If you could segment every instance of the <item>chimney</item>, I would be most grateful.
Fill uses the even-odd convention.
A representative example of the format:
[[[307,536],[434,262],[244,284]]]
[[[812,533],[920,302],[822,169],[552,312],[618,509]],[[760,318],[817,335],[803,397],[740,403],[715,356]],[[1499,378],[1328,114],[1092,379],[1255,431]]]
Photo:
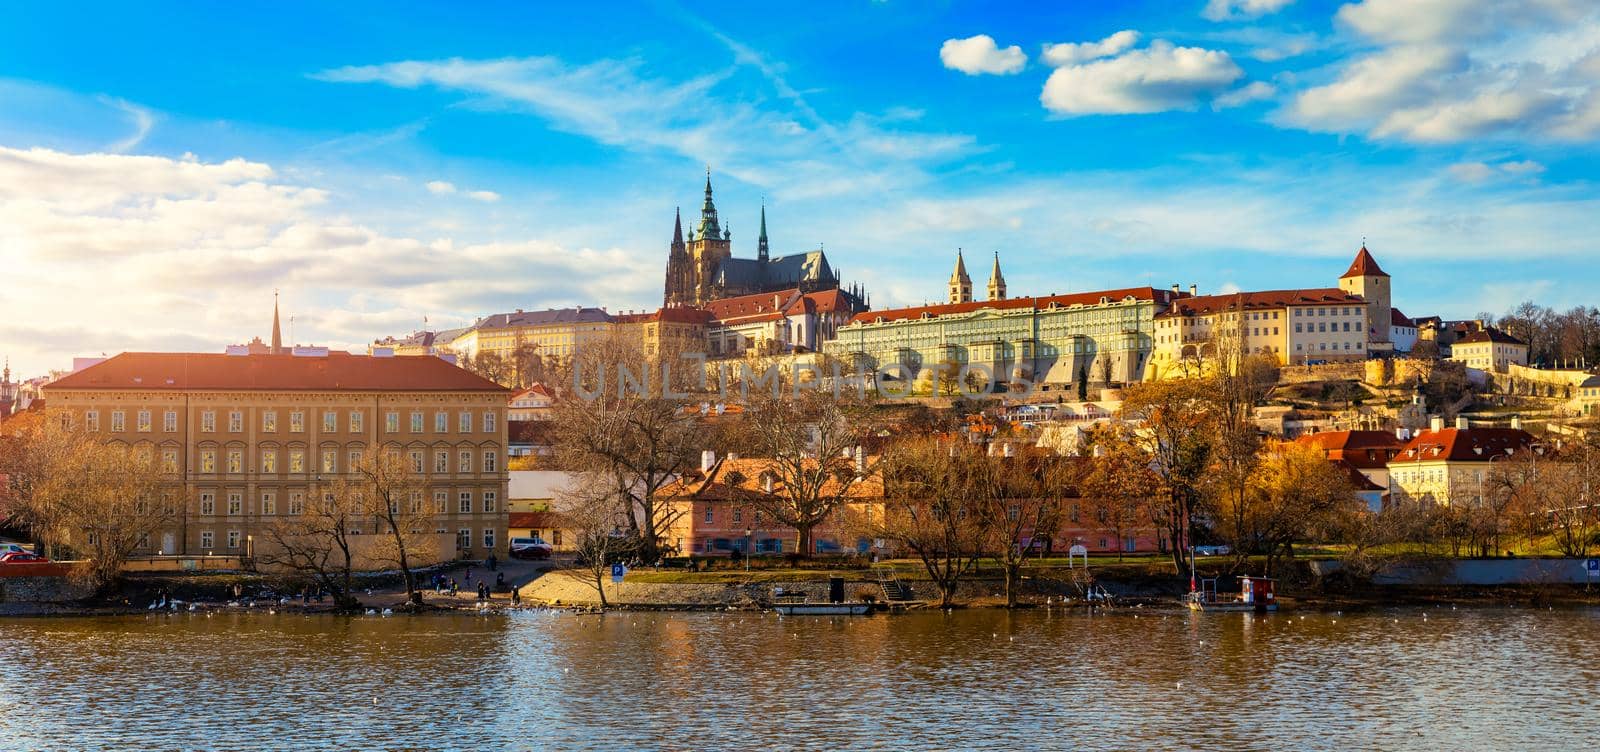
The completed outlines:
[[[1465,430],[1470,428],[1468,419],[1464,416],[1458,416],[1456,419],[1455,425],[1456,429]]]
[[[1442,431],[1444,427],[1444,417],[1436,415],[1430,418],[1430,430],[1434,432]]]
[[[863,446],[857,445],[854,449],[855,470],[859,474],[864,474],[866,471],[866,456]]]
[[[1003,456],[1007,458],[1011,458],[1015,457],[1015,445],[1009,442],[1003,445]]]
[[[1177,294],[1181,292],[1181,287],[1179,283],[1174,283],[1171,287],[1171,293]]]
[[[1189,288],[1189,292],[1191,296],[1198,296],[1197,284],[1191,284]]]
[[[1513,415],[1510,420],[1510,427],[1514,430],[1522,430],[1522,425],[1520,415]]]
[[[702,452],[701,461],[701,472],[709,472],[714,465],[716,460],[715,451],[707,449]]]

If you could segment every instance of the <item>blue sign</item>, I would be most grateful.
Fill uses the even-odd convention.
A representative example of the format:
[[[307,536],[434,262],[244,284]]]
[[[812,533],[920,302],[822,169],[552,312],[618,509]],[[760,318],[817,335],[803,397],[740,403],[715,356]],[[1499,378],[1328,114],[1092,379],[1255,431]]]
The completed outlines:
[[[611,568],[611,578],[613,583],[622,583],[627,568],[621,563],[614,563]]]
[[[1586,559],[1586,567],[1589,577],[1600,577],[1600,559],[1594,558]]]

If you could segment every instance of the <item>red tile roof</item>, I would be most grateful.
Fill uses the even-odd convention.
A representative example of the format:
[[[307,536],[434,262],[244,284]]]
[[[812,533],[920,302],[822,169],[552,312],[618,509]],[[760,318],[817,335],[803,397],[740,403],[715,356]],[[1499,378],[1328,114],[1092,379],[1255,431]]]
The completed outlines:
[[[1348,462],[1342,461],[1334,461],[1335,467],[1346,475],[1347,480],[1356,491],[1387,491],[1387,487],[1379,485],[1370,479],[1357,468]]]
[[[1036,310],[1047,309],[1053,304],[1062,308],[1074,305],[1097,305],[1104,298],[1109,298],[1113,303],[1131,297],[1140,301],[1155,301],[1164,304],[1175,298],[1187,297],[1187,293],[1178,293],[1147,287],[1138,287],[1112,290],[1036,297],[1023,297],[994,301],[976,301],[964,303],[953,303],[863,312],[853,316],[849,323],[876,323],[879,318],[886,322],[923,318],[924,313],[931,317],[968,313],[984,309],[1003,310],[1026,309]]]
[[[801,295],[797,288],[768,293],[754,294],[707,302],[706,307],[713,319],[724,323],[747,323],[770,320],[803,313],[815,314],[849,310],[850,304],[843,291],[836,288]]]
[[[1274,309],[1290,306],[1364,304],[1364,299],[1335,288],[1313,288],[1307,289],[1242,292],[1233,294],[1190,297],[1178,301],[1158,317],[1204,316],[1225,311]]]
[[[797,287],[768,293],[757,293],[706,302],[705,307],[714,319],[723,321],[752,315],[777,312],[789,301],[799,294]]]
[[[566,522],[559,513],[552,511],[537,511],[533,512],[508,512],[508,528],[551,529],[562,527]]]
[[[324,356],[269,355],[265,354],[241,355],[198,353],[129,353],[121,354],[52,382],[45,389],[138,390],[359,391],[432,391],[509,393],[509,389],[433,356],[395,356],[377,357],[332,351]]]
[[[1357,468],[1366,469],[1381,469],[1386,467],[1389,460],[1403,448],[1403,444],[1395,434],[1385,431],[1329,431],[1297,436],[1295,443],[1320,448],[1329,460],[1345,462]]]
[[[1486,343],[1487,342],[1528,346],[1525,342],[1493,327],[1471,332],[1466,334],[1457,340],[1456,344]]]
[[[1413,438],[1395,458],[1394,463],[1441,461],[1463,462],[1467,461],[1488,462],[1492,456],[1524,451],[1536,441],[1532,434],[1519,429],[1497,428],[1472,428],[1466,429],[1448,428],[1437,431],[1423,431]]]
[[[1348,270],[1342,275],[1341,279],[1370,276],[1383,277],[1390,277],[1379,266],[1375,259],[1363,244]]]
[[[1391,326],[1413,328],[1417,326],[1416,322],[1405,316],[1398,308],[1391,308]]]

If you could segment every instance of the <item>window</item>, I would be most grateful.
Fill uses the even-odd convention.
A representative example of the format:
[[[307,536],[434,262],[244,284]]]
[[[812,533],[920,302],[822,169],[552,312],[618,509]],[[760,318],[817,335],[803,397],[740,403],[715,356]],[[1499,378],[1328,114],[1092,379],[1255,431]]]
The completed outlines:
[[[472,469],[472,454],[470,450],[460,450],[458,460],[458,473],[470,473]]]
[[[275,474],[277,471],[277,460],[278,454],[276,449],[264,449],[261,453],[261,472],[265,474]]]
[[[482,511],[486,513],[492,513],[496,511],[497,497],[497,492],[485,490],[482,495]]]
[[[111,423],[110,430],[113,432],[121,432],[125,431],[125,411],[117,410],[111,412]]]
[[[708,505],[704,510],[703,523],[710,524],[714,522],[714,508]]]
[[[410,432],[414,434],[423,432],[424,424],[424,417],[422,411],[413,411],[410,415],[410,419],[409,424],[410,428]]]
[[[423,511],[423,493],[419,490],[414,490],[409,493],[409,513],[413,515],[420,515]]]
[[[458,426],[459,433],[470,433],[472,429],[472,415],[468,412],[462,412],[459,417]]]
[[[735,524],[741,524],[743,515],[742,509],[738,508],[734,508],[732,512],[732,522]]]
[[[200,451],[200,473],[216,473],[217,455],[216,450],[208,448]]]
[[[440,450],[435,452],[434,465],[434,472],[438,474],[448,473],[449,462],[448,451]]]
[[[418,450],[413,450],[409,452],[411,472],[421,475],[424,471],[424,456],[422,451]]]
[[[277,415],[275,410],[267,410],[262,412],[262,428],[263,432],[276,432],[277,420]]]
[[[483,431],[487,433],[494,433],[497,429],[497,412],[484,412],[482,421],[483,427]]]
[[[472,512],[472,495],[471,491],[461,491],[459,494],[459,504],[458,509],[459,513],[467,514]]]
[[[288,513],[291,515],[300,515],[304,513],[304,492],[300,491],[290,491],[288,497]]]
[[[360,450],[352,450],[348,452],[347,459],[348,459],[347,472],[356,472],[362,466],[363,452]]]
[[[298,448],[293,448],[289,450],[289,462],[288,471],[291,473],[305,473],[305,450]]]
[[[243,513],[243,494],[239,492],[231,492],[228,494],[227,507],[227,514],[230,516],[236,516]]]
[[[269,491],[261,494],[259,514],[264,515],[277,515],[275,493]]]
[[[559,529],[552,529],[551,534],[551,544],[556,547],[562,546],[562,531]]]
[[[240,532],[236,530],[230,530],[227,534],[227,548],[231,549],[235,549],[239,548],[240,540]]]
[[[99,415],[98,411],[91,410],[85,412],[85,426],[87,431],[92,432],[99,432]]]
[[[290,415],[290,425],[289,430],[293,433],[303,433],[305,430],[305,415],[303,411],[293,411]]]
[[[174,449],[162,449],[161,470],[165,473],[177,473],[179,469],[178,466],[178,450]]]
[[[215,432],[216,428],[216,415],[214,411],[207,410],[201,413],[201,425],[200,430],[203,432]]]
[[[434,432],[439,433],[444,433],[448,432],[448,413],[441,411],[435,413],[434,426]]]
[[[497,452],[493,450],[485,450],[483,456],[483,471],[486,473],[492,473],[497,472]]]
[[[239,449],[231,449],[227,451],[226,460],[226,472],[235,474],[243,472],[243,450]]]
[[[483,548],[492,550],[495,546],[495,530],[492,528],[483,528]]]
[[[349,415],[349,430],[353,433],[359,433],[364,431],[364,412],[357,410],[352,410]]]
[[[328,433],[337,432],[337,415],[336,411],[326,410],[322,414],[322,431]]]
[[[214,493],[208,492],[202,492],[200,495],[200,514],[204,516],[215,515],[215,498]]]
[[[324,449],[321,454],[321,472],[326,473],[332,473],[336,472],[336,451],[332,449]]]
[[[151,411],[147,410],[139,410],[136,415],[136,431],[143,433],[151,432],[152,428],[152,420]]]
[[[389,433],[399,433],[399,413],[391,411],[385,414],[385,431]]]
[[[168,410],[164,412],[163,421],[163,431],[167,433],[175,433],[177,430],[177,412],[173,410]]]
[[[232,411],[229,415],[228,428],[229,432],[238,433],[243,431],[243,414],[239,411]]]
[[[447,508],[448,492],[441,490],[434,491],[434,510],[435,514],[444,514]]]
[[[470,548],[471,536],[471,530],[468,528],[462,528],[457,530],[457,538],[456,545],[459,550],[464,550]]]
[[[214,544],[214,532],[207,530],[200,533],[200,545],[202,549],[206,549],[207,556],[211,554],[210,550]]]

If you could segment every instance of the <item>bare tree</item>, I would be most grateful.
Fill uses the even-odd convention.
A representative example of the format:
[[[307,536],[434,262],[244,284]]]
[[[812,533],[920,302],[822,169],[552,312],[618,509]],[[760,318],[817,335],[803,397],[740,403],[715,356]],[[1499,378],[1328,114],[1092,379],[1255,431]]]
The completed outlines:
[[[351,470],[350,476],[337,485],[334,493],[349,496],[364,507],[360,510],[378,521],[377,533],[385,537],[385,544],[371,545],[366,552],[372,562],[392,564],[402,571],[408,602],[417,606],[422,605],[422,596],[412,564],[420,549],[430,541],[429,532],[434,519],[424,503],[426,487],[419,457],[401,457],[399,446],[391,445],[380,450],[375,447],[366,451]]]
[[[992,465],[988,472],[974,473],[970,476],[979,481],[972,490],[980,513],[987,518],[984,526],[989,534],[987,548],[990,556],[1002,571],[1006,606],[1013,609],[1017,603],[1017,588],[1023,569],[1041,553],[1040,540],[1046,540],[1058,528],[1062,507],[1062,499],[1074,480],[1070,464],[1055,458],[1002,457],[987,456],[975,461]]]
[[[941,608],[953,606],[959,584],[988,553],[991,540],[990,524],[993,520],[975,499],[996,496],[995,463],[986,460],[981,450],[963,442],[942,443],[936,440],[920,440],[899,444],[886,454],[883,463],[885,483],[884,509],[869,528],[873,537],[893,539],[917,557],[940,593]]]
[[[1198,379],[1181,379],[1130,385],[1122,407],[1123,418],[1139,423],[1133,436],[1149,460],[1149,467],[1159,482],[1159,493],[1152,501],[1151,514],[1166,536],[1175,570],[1181,572],[1184,565],[1184,547],[1188,544],[1190,527],[1206,499],[1203,489],[1215,449],[1217,420],[1212,381]]]
[[[860,453],[860,408],[840,403],[819,392],[803,392],[797,399],[757,398],[748,406],[741,426],[754,452],[769,460],[769,471],[773,476],[772,491],[748,496],[748,500],[755,508],[797,531],[797,555],[804,557],[814,554],[814,530],[854,498],[856,490],[875,470],[867,466],[867,458]]]
[[[1104,512],[1104,524],[1114,531],[1119,541],[1117,559],[1122,560],[1124,546],[1120,544],[1132,531],[1150,520],[1150,502],[1160,491],[1160,481],[1150,468],[1150,456],[1143,450],[1133,429],[1125,424],[1114,424],[1099,432],[1093,439],[1092,449],[1094,453],[1080,487],[1084,496],[1094,499],[1096,506]]]
[[[357,610],[361,606],[354,596],[353,577],[355,540],[361,537],[359,526],[362,520],[369,519],[369,511],[364,500],[338,482],[324,492],[321,499],[307,500],[301,509],[288,508],[288,514],[275,517],[263,530],[264,544],[258,550],[257,558],[265,565],[292,571],[311,579],[331,595],[337,608],[344,611]]]
[[[596,591],[602,609],[609,607],[605,586],[613,562],[638,554],[642,539],[628,534],[622,529],[625,517],[620,511],[620,500],[629,496],[610,485],[615,477],[603,471],[592,471],[581,475],[558,493],[556,506],[565,526],[571,531],[580,577]]]

